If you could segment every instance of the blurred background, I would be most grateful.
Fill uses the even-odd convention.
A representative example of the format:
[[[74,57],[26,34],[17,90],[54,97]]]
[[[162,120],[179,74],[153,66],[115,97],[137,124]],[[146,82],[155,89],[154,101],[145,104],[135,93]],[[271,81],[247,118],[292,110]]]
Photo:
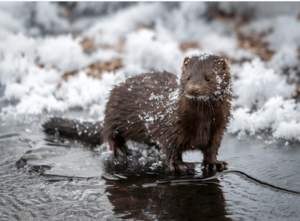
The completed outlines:
[[[76,110],[84,110],[86,119],[101,120],[109,92],[113,86],[133,75],[154,70],[166,70],[180,76],[183,59],[187,56],[209,53],[225,56],[230,63],[233,76],[234,95],[232,118],[228,132],[240,136],[248,132],[252,134],[267,130],[271,131],[273,138],[283,138],[287,140],[300,140],[300,106],[299,102],[300,90],[300,2],[294,2],[161,2],[0,2],[0,117],[1,125],[6,125],[9,119],[21,120],[23,115],[30,122],[29,116],[51,115]]]

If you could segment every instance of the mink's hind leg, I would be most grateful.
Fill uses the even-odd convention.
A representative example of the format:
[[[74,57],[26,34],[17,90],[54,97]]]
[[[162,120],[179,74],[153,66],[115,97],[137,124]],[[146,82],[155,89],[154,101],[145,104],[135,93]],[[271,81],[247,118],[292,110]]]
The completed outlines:
[[[120,135],[118,134],[114,137],[110,138],[110,140],[108,141],[111,151],[113,151],[114,155],[115,156],[119,155],[120,156],[126,156],[131,154],[131,153],[126,144],[126,140]]]

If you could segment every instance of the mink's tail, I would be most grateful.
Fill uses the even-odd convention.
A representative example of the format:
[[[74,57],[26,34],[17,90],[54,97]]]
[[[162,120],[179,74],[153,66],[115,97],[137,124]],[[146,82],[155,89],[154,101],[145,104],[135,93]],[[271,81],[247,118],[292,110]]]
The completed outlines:
[[[42,125],[44,132],[51,134],[55,134],[58,133],[59,135],[71,138],[77,139],[93,144],[101,144],[103,143],[102,134],[102,122],[81,122],[77,120],[73,120],[54,117]]]

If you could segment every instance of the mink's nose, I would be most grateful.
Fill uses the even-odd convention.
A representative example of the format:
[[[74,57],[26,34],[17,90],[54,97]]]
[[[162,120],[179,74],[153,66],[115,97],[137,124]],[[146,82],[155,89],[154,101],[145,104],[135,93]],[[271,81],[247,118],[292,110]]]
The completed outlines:
[[[201,90],[200,91],[200,87],[193,85],[191,86],[190,86],[188,91],[189,95],[196,96],[198,96],[199,95]]]

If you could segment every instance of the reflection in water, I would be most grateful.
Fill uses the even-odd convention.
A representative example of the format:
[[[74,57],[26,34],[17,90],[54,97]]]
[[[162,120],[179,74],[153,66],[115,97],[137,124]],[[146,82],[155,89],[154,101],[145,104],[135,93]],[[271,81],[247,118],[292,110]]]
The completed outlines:
[[[226,216],[225,203],[224,196],[219,183],[218,178],[204,183],[188,183],[184,182],[173,184],[156,184],[156,180],[169,179],[181,179],[192,178],[196,174],[176,175],[169,172],[165,166],[150,170],[151,161],[147,162],[143,165],[137,165],[137,159],[141,158],[141,153],[133,151],[132,162],[121,161],[116,165],[113,159],[106,161],[105,167],[105,171],[110,174],[120,174],[125,175],[128,179],[121,179],[117,181],[106,181],[106,183],[113,186],[106,188],[107,196],[110,202],[114,207],[113,212],[124,219],[153,220],[232,220]],[[204,177],[210,177],[216,174],[210,172]],[[198,178],[204,178],[202,176]]]
[[[112,187],[107,188],[105,191],[109,193],[108,198],[114,207],[114,212],[117,214],[127,214],[122,217],[127,219],[134,218],[141,220],[232,220],[226,217],[225,204],[224,196],[217,182],[204,184],[193,184],[183,183],[175,185],[160,185],[153,187],[140,187],[146,182],[155,182],[158,178],[157,176],[151,177],[148,175],[142,175],[138,177],[131,177],[127,180],[123,180]]]

